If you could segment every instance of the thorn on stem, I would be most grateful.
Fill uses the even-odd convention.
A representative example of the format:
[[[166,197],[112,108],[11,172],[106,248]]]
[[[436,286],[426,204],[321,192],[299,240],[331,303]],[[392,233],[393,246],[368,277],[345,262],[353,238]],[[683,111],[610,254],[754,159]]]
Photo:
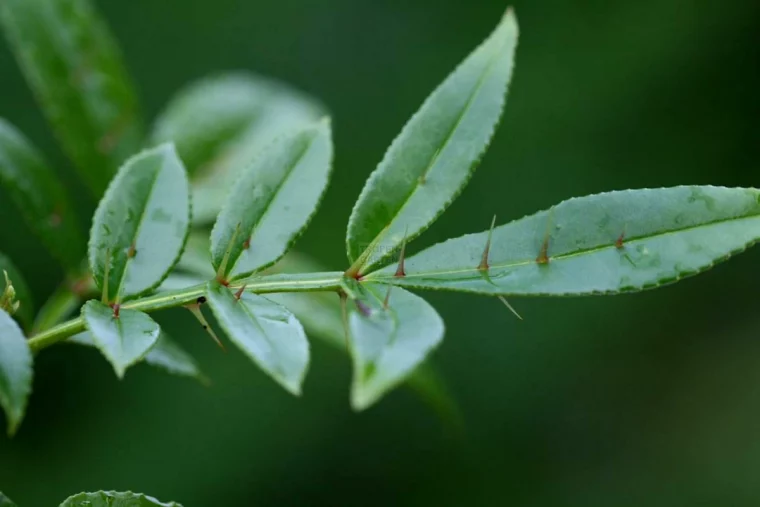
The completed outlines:
[[[391,293],[393,287],[394,286],[389,284],[387,292],[385,298],[384,297],[383,308],[387,310],[389,306],[389,301]]]
[[[553,207],[548,214],[546,230],[544,239],[538,257],[536,258],[536,262],[541,265],[547,265],[550,260],[548,255],[548,251],[550,240],[550,230],[552,221]]]
[[[202,312],[200,308],[200,300],[206,301],[206,297],[202,296],[197,299],[198,303],[196,303],[183,306],[188,309],[199,322],[203,328],[222,350],[222,351],[226,352],[226,348],[209,325]]]
[[[505,297],[501,296],[497,296],[503,304],[520,320],[524,320],[523,319],[520,315],[512,306]]]
[[[624,226],[623,230],[620,235],[617,239],[615,243],[615,247],[620,250],[624,248],[624,243],[626,231],[626,227]]]
[[[478,270],[483,271],[488,271],[489,267],[489,258],[490,250],[492,239],[492,235],[495,224],[496,219],[496,215],[494,215],[489,231],[486,244],[483,251],[481,261],[478,267]]]
[[[247,286],[245,283],[243,286],[241,286],[235,294],[236,295],[234,295],[237,300],[240,300]]]
[[[136,248],[134,243],[132,243],[129,248],[127,253],[127,257],[130,258],[131,258],[135,257],[136,253]]]
[[[405,232],[401,247],[398,266],[394,276],[397,277],[406,277],[405,268],[405,253],[407,232]]]
[[[549,239],[550,238],[546,237],[542,245],[539,255],[536,259],[536,262],[539,264],[544,265],[549,263],[548,250],[549,243]]]
[[[113,304],[112,303],[111,307],[113,311],[113,317],[117,319],[120,317],[120,305],[117,303]]]
[[[247,249],[246,250],[250,247],[251,240],[250,236],[243,244],[243,249]]]

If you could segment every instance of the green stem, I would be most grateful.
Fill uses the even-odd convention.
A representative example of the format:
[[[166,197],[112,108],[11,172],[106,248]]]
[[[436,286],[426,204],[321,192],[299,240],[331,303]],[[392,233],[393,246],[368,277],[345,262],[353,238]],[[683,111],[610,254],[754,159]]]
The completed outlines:
[[[244,286],[247,292],[259,293],[337,291],[340,287],[340,283],[343,273],[337,272],[327,272],[325,273],[297,274],[281,274],[265,276],[255,276],[235,281],[230,284],[230,289],[235,290]],[[164,292],[127,302],[120,306],[124,309],[139,310],[147,313],[186,305],[197,301],[206,292],[206,283],[178,290]],[[85,330],[84,319],[78,317],[41,332],[31,337],[28,341],[31,351],[36,352],[62,341]]]

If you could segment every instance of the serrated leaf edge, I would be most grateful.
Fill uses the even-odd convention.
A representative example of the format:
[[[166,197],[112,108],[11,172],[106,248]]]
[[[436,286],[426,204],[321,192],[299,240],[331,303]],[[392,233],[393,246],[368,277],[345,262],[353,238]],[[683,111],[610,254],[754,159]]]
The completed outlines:
[[[358,214],[360,205],[374,186],[374,181],[381,177],[380,172],[390,153],[402,142],[401,138],[408,125],[414,122],[430,104],[440,90],[450,78],[460,72],[471,56],[479,51],[491,42],[494,35],[503,28],[508,19],[513,19],[515,32],[515,48],[519,39],[519,29],[513,12],[510,8],[495,29],[475,49],[470,51],[454,70],[445,77],[406,123],[387,149],[381,161],[369,177],[352,209],[347,228],[346,241],[346,246],[349,262],[353,263],[362,257],[364,251],[353,257],[351,250],[352,236],[351,232],[352,226],[358,219]],[[461,194],[468,184],[488,149],[497,129],[501,123],[511,82],[509,78],[504,91],[499,97],[499,110],[496,121],[493,125],[482,148],[471,164],[460,186],[427,223],[416,231],[406,236],[406,242],[409,243],[425,232],[450,206]],[[473,99],[479,91],[484,80],[491,72],[503,48],[510,43],[508,38],[504,45],[499,47],[499,51],[495,51],[485,70],[481,75],[477,83],[446,141],[444,145],[456,131],[471,104]],[[389,252],[370,264],[365,264],[361,267],[360,274],[365,272],[365,268],[374,269],[379,269],[388,265],[387,259],[393,256],[393,252]],[[421,184],[417,183],[395,215],[391,222],[399,215]],[[386,226],[371,243],[375,244],[386,231]],[[510,78],[513,72],[516,58],[512,58],[510,72]],[[440,152],[440,148],[431,161],[432,166]]]

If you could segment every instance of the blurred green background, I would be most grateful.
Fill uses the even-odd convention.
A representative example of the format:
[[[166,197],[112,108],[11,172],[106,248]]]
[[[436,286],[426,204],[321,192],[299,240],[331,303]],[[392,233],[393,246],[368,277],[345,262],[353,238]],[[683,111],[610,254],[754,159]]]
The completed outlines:
[[[348,405],[349,361],[343,354],[315,341],[303,398],[292,398],[236,352],[221,353],[190,318],[177,310],[158,319],[197,358],[214,383],[208,388],[138,365],[121,383],[95,351],[61,345],[38,356],[33,396],[26,421],[14,441],[0,435],[0,488],[23,506],[53,507],[70,493],[101,488],[143,491],[192,506],[580,506],[760,505],[760,333],[759,250],[755,249],[701,276],[658,291],[608,298],[513,300],[526,321],[520,323],[495,300],[452,294],[428,295],[447,323],[447,337],[433,358],[462,409],[463,427],[442,420],[408,390],[397,390],[368,412],[353,414]],[[491,148],[467,190],[443,218],[410,247],[414,251],[445,238],[486,229],[494,212],[501,223],[547,207],[565,198],[614,189],[695,184],[757,187],[760,149],[760,3],[756,0],[705,2],[690,0],[515,0],[522,36],[506,115]],[[506,6],[502,1],[470,0],[254,0],[102,0],[97,2],[118,38],[151,118],[185,82],[215,71],[244,68],[280,78],[322,99],[333,112],[337,151],[334,180],[315,222],[297,246],[332,269],[345,268],[344,225],[364,181],[406,120],[453,67],[492,30]],[[72,190],[80,190],[4,44],[0,48],[0,114],[19,126],[55,162]],[[0,192],[0,246],[25,272],[39,304],[54,289],[61,275],[53,261],[20,221],[18,213]],[[81,218],[86,225],[95,203],[80,198]]]

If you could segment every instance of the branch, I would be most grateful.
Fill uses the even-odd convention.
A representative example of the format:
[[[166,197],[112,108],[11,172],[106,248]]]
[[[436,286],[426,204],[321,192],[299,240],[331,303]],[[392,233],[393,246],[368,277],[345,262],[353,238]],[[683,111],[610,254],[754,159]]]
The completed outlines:
[[[245,286],[245,291],[260,294],[284,292],[305,292],[338,291],[343,274],[339,272],[325,272],[323,273],[297,274],[282,274],[263,276],[253,276],[238,280],[230,284],[230,289],[235,290]],[[170,308],[179,307],[194,302],[206,292],[206,283],[178,290],[163,292],[124,303],[120,308],[137,310],[149,313]],[[85,330],[84,319],[77,317],[35,335],[28,340],[29,347],[35,353]]]

